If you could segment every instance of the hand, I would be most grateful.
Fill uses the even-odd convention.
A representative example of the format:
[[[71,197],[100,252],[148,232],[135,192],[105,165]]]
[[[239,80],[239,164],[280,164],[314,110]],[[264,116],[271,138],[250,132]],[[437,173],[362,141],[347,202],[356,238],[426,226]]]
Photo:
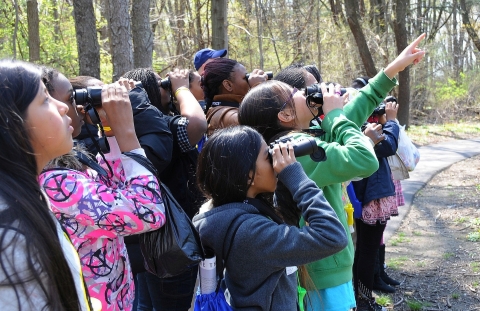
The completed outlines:
[[[121,85],[122,85],[129,91],[134,88],[135,88],[135,81],[132,79],[120,78],[117,82]]]
[[[408,66],[412,64],[417,64],[424,58],[425,52],[417,47],[420,42],[425,38],[426,34],[425,33],[421,35],[401,52],[394,61],[393,61],[386,67],[384,71],[387,76],[391,79],[399,72],[404,70]]]
[[[260,69],[255,69],[249,74],[248,83],[251,88],[252,88],[263,82],[265,82],[268,78],[267,74],[262,70]]]
[[[188,80],[189,74],[189,70],[187,69],[180,69],[176,68],[171,72],[166,75],[169,77],[171,84],[171,89],[173,93],[174,94],[177,89],[181,87],[184,87],[189,88],[189,78]]]
[[[134,149],[140,148],[137,137],[136,137],[135,133],[132,108],[126,87],[117,83],[106,85],[102,87],[102,109],[99,109],[102,122],[105,122],[104,126],[110,126],[116,137],[121,151],[130,151]]]
[[[368,123],[363,133],[373,141],[375,145],[381,141],[385,139],[385,136],[383,135],[382,124]]]
[[[397,116],[398,110],[399,105],[394,101],[390,102],[388,102],[385,104],[385,108],[387,122],[389,120],[395,120]]]
[[[347,95],[340,96],[340,92],[341,86],[338,84],[329,84],[327,89],[326,83],[321,83],[320,86],[322,91],[323,101],[323,112],[325,116],[331,111],[337,109],[343,109],[344,103]]]
[[[297,161],[294,154],[293,145],[288,141],[287,144],[281,143],[274,146],[272,155],[273,163],[273,169],[278,175],[284,168],[293,163]]]

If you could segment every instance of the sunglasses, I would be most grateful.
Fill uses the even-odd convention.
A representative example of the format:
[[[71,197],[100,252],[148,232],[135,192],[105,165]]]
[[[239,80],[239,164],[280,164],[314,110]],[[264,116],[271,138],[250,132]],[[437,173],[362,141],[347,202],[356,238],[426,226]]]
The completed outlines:
[[[282,110],[285,109],[285,108],[287,104],[287,103],[291,101],[294,95],[298,90],[298,89],[294,87],[292,92],[289,97],[287,101],[284,102],[280,109],[280,111],[284,111]]]

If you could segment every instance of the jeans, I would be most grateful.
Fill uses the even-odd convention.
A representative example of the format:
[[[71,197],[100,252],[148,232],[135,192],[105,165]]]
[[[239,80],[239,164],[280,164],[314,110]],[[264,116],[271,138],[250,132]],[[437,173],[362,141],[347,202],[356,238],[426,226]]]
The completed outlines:
[[[175,277],[161,279],[148,272],[145,272],[137,274],[138,292],[139,297],[137,311],[187,311],[191,307],[198,270],[198,264],[188,271]]]

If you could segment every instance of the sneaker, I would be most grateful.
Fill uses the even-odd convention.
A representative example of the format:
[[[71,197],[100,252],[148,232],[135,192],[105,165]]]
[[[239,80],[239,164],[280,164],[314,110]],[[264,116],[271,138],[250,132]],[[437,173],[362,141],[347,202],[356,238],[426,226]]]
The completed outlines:
[[[357,306],[356,311],[386,311],[388,310],[377,303],[376,303],[375,299],[370,300],[364,299],[358,299],[357,302]]]

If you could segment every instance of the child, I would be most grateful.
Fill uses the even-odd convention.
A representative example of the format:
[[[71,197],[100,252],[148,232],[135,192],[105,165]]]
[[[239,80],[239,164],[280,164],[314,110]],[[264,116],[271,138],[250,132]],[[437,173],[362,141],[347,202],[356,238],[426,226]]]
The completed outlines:
[[[0,147],[0,174],[2,182],[0,184],[0,310],[91,310],[85,290],[78,255],[50,210],[50,206],[38,183],[37,178],[43,167],[52,159],[69,152],[73,146],[71,120],[67,115],[69,106],[50,97],[41,79],[41,71],[32,64],[17,61],[0,60]]]
[[[369,122],[377,122],[382,125],[384,138],[381,142],[377,143],[374,148],[379,164],[379,169],[369,177],[353,183],[357,199],[363,203],[362,215],[360,219],[356,219],[357,239],[353,269],[354,279],[354,286],[357,304],[357,311],[385,310],[375,302],[372,294],[376,259],[379,247],[387,221],[392,216],[398,215],[398,211],[395,193],[395,188],[392,180],[390,168],[388,164],[387,157],[395,154],[398,147],[399,126],[395,120],[398,109],[397,103],[390,102],[385,105],[385,111],[373,116]],[[369,123],[365,129],[366,135],[371,135],[370,131],[377,135],[376,123]]]
[[[210,201],[202,207],[200,214],[194,217],[194,224],[198,230],[204,247],[214,250],[218,262],[221,258],[225,267],[225,277],[221,284],[228,302],[234,310],[297,310],[298,303],[297,292],[297,266],[328,256],[345,247],[347,240],[345,231],[329,204],[325,200],[322,192],[305,174],[300,164],[296,162],[292,145],[275,145],[272,156],[273,166],[269,154],[269,148],[259,133],[248,127],[238,126],[217,131],[207,141],[200,155],[197,172],[199,186]],[[298,209],[309,224],[302,229],[284,224],[268,203],[259,198],[259,194],[274,193],[278,179],[282,181],[292,195]]]

